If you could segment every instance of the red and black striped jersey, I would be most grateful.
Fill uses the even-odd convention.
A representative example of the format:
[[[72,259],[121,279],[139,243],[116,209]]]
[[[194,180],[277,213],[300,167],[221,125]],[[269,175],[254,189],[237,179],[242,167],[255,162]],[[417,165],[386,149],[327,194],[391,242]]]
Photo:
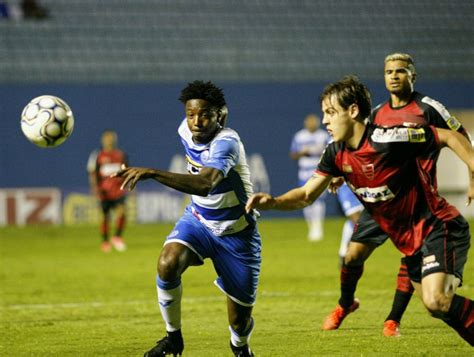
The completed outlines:
[[[370,117],[370,122],[376,125],[386,127],[400,126],[411,127],[416,127],[430,125],[435,127],[457,131],[464,135],[470,141],[469,135],[460,122],[439,102],[429,97],[418,92],[413,92],[410,101],[404,106],[394,108],[390,100],[377,106],[373,111]],[[419,172],[425,185],[424,189],[429,192],[437,192],[436,164],[439,157],[439,151],[431,151],[426,156],[418,157]],[[450,215],[446,216],[442,216],[451,211],[445,207],[446,201],[438,195],[430,195],[432,209],[444,219],[448,219],[455,218]]]
[[[97,180],[97,185],[101,200],[115,200],[125,195],[126,191],[120,189],[121,186],[124,180],[118,177],[111,177],[109,176],[119,171],[122,164],[127,165],[127,158],[124,152],[118,149],[115,149],[111,151],[106,151],[102,150],[93,152],[89,158],[88,167],[88,171],[95,173]]]
[[[435,153],[440,152],[437,133],[434,127],[426,127],[416,128],[398,127],[386,128],[368,125],[358,148],[354,150],[347,148],[345,143],[329,143],[316,171],[323,175],[330,175],[336,177],[343,176],[352,190],[383,231],[389,235],[398,249],[406,255],[412,255],[420,249],[424,238],[430,233],[435,220],[458,216],[459,212],[438,195],[437,190],[429,191],[425,189],[427,184],[419,173],[420,166],[418,158],[429,157]],[[444,201],[437,210],[433,210],[433,203],[440,199]]]

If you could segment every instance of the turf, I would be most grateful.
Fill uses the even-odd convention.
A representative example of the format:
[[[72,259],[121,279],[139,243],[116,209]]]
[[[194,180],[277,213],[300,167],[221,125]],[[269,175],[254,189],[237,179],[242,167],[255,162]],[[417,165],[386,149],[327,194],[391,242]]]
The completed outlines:
[[[173,226],[168,224],[127,227],[126,236],[129,249],[125,252],[105,254],[100,251],[97,228],[93,226],[0,228],[0,356],[140,356],[162,336],[164,329],[156,302],[155,279],[155,264],[164,238]],[[343,221],[339,219],[328,219],[325,224],[325,239],[321,242],[311,243],[306,240],[306,227],[302,220],[263,220],[259,225],[263,238],[263,264],[258,298],[254,313],[256,324],[251,344],[257,356],[346,356],[405,355],[416,356],[473,355],[473,349],[441,321],[431,318],[416,297],[412,299],[402,323],[402,338],[386,338],[381,335],[383,322],[390,308],[400,255],[389,241],[377,250],[368,262],[357,293],[362,307],[347,319],[338,331],[320,331],[322,320],[335,305],[338,297],[338,264],[337,253]],[[186,357],[231,356],[228,346],[229,336],[224,296],[212,283],[216,275],[209,260],[204,266],[191,268],[184,274],[183,329]],[[458,293],[474,298],[474,278],[471,252],[465,271],[465,283]]]

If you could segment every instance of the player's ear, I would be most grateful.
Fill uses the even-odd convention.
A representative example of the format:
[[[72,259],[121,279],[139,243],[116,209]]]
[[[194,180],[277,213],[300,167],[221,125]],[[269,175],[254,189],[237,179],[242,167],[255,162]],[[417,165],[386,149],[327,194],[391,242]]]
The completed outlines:
[[[218,119],[219,124],[223,127],[225,126],[227,120],[228,114],[228,110],[227,106],[223,105],[218,111],[219,118]]]
[[[349,113],[352,119],[357,119],[360,113],[359,106],[355,103],[354,103],[350,105],[348,109],[349,109]]]

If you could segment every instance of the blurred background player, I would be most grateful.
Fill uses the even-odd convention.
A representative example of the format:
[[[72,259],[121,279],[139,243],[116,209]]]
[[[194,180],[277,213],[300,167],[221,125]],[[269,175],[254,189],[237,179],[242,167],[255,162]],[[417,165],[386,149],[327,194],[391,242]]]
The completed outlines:
[[[384,63],[384,75],[385,85],[390,95],[389,100],[381,104],[374,109],[370,117],[371,122],[380,126],[390,126],[401,125],[408,126],[431,125],[441,128],[457,131],[468,137],[467,133],[459,121],[449,113],[443,105],[429,97],[414,91],[414,84],[417,76],[413,59],[410,55],[402,53],[394,53],[386,56]],[[322,330],[331,330],[339,328],[346,316],[359,308],[359,300],[355,298],[355,291],[359,280],[363,272],[364,263],[375,249],[386,241],[389,237],[370,216],[364,209],[350,241],[341,271],[340,279],[341,293],[338,304],[334,310],[327,316],[323,323]],[[397,286],[391,310],[384,323],[383,335],[389,337],[400,337],[400,322],[412,296],[414,290],[408,275],[405,259],[402,258],[397,280]],[[433,153],[430,157],[419,159],[420,165],[425,173],[428,181],[433,190],[437,190],[436,165],[439,153]]]
[[[325,129],[320,128],[320,119],[314,114],[308,114],[304,120],[304,128],[298,131],[293,137],[290,149],[290,157],[298,162],[298,185],[302,187],[312,175],[316,168],[322,154],[330,138]],[[308,239],[311,241],[320,241],[323,237],[323,224],[325,213],[325,204],[323,195],[310,206],[304,208],[303,213],[308,226]]]
[[[102,215],[101,217],[100,230],[102,234],[102,242],[101,249],[105,252],[109,252],[112,246],[118,251],[123,251],[127,248],[122,237],[126,219],[125,201],[126,197],[126,191],[121,189],[123,179],[118,177],[109,177],[113,174],[119,171],[122,165],[127,165],[127,158],[125,153],[117,148],[117,135],[115,131],[107,130],[102,133],[101,142],[102,148],[92,152],[89,158],[87,168],[88,169],[91,192],[100,201]],[[113,237],[110,240],[109,231],[112,210],[115,214],[115,229]]]
[[[352,236],[355,224],[357,223],[362,212],[364,208],[355,195],[349,188],[346,183],[343,183],[342,186],[337,189],[336,195],[341,208],[344,214],[347,219],[343,226],[340,246],[338,254],[339,256],[340,266],[342,266],[347,250],[349,244]]]
[[[256,212],[245,213],[245,204],[253,191],[244,147],[237,132],[223,126],[228,115],[223,91],[212,82],[194,81],[183,88],[179,99],[184,105],[186,116],[177,129],[185,150],[189,173],[183,174],[149,168],[129,167],[120,171],[117,175],[125,179],[123,186],[132,190],[140,180],[152,179],[176,190],[191,195],[191,202],[167,238],[158,261],[157,291],[160,309],[166,328],[166,336],[157,342],[156,346],[144,354],[148,357],[163,356],[169,354],[182,355],[184,344],[181,328],[181,309],[182,289],[181,276],[188,267],[202,265],[207,257],[211,259],[218,275],[215,283],[227,296],[227,308],[230,336],[230,347],[234,355],[240,357],[254,356],[248,344],[254,325],[252,312],[255,301],[261,262],[261,243],[256,221]]]

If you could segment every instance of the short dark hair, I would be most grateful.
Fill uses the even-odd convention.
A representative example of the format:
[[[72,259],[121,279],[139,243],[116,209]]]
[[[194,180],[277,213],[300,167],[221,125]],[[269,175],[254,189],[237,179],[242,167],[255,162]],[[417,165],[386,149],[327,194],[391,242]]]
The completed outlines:
[[[188,100],[195,99],[202,99],[208,102],[212,105],[220,108],[226,105],[225,96],[224,98],[223,90],[210,81],[206,82],[199,80],[195,80],[182,89],[179,99],[184,105]]]
[[[357,104],[360,112],[362,119],[369,117],[371,110],[371,96],[369,91],[365,85],[359,80],[359,78],[353,75],[347,75],[337,82],[332,83],[326,86],[320,97],[320,103],[328,96],[335,95],[340,106],[346,110],[352,104]]]

